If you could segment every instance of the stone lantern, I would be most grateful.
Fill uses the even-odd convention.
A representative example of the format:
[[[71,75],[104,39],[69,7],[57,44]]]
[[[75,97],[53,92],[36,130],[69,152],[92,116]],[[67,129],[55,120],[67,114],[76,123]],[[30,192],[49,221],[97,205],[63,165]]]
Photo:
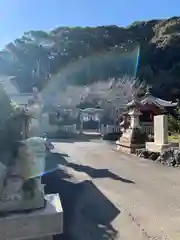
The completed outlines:
[[[139,122],[139,117],[141,114],[140,110],[141,108],[141,103],[137,100],[135,96],[134,95],[132,101],[127,104],[128,112],[129,117],[130,115],[130,123],[129,128],[124,131],[122,135],[118,141],[116,142],[117,146],[117,149],[120,150],[124,151],[128,153],[135,153],[136,151],[136,149],[143,148],[145,147],[146,136],[144,132],[143,132]]]

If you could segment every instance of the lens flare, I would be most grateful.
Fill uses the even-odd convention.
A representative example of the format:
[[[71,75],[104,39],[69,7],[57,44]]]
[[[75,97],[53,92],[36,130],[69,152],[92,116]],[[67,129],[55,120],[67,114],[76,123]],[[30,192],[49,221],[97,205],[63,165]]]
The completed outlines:
[[[68,105],[72,105],[76,106],[91,92],[95,92],[95,86],[91,88],[86,81],[92,79],[92,84],[95,82],[104,80],[107,76],[115,78],[109,83],[109,89],[113,88],[114,84],[118,86],[115,80],[119,75],[122,76],[128,75],[135,78],[136,77],[139,64],[140,54],[140,47],[141,46],[137,45],[131,50],[126,49],[122,51],[117,49],[110,51],[100,53],[96,53],[91,55],[86,58],[77,60],[68,64],[60,70],[58,74],[51,76],[50,80],[38,94],[34,89],[34,94],[41,96],[42,101],[44,106],[56,104],[57,106],[57,101],[60,106]],[[26,176],[28,178],[33,178],[38,176],[42,176],[58,169],[58,163],[50,164],[50,160],[48,160],[44,171],[38,171]],[[6,91],[7,95],[11,101],[18,105],[20,102],[15,100],[18,98],[26,102],[28,97],[33,98],[33,92],[30,96],[23,94],[17,92],[12,94],[6,85],[4,88]],[[81,83],[78,87],[70,87],[76,83]],[[112,74],[116,74],[116,76],[112,76]],[[4,82],[3,85],[8,84]],[[121,88],[120,84],[118,88]],[[107,92],[107,89],[103,90]],[[16,95],[16,98],[12,97]],[[83,82],[85,84],[82,86]],[[122,49],[126,47],[122,47]]]
[[[86,88],[86,79],[92,79],[92,84],[95,79],[98,79],[99,81],[103,80],[105,75],[111,77],[117,77],[110,74],[116,73],[114,74],[128,75],[135,78],[136,76],[139,63],[140,53],[140,46],[138,45],[131,50],[123,52],[123,53],[117,50],[100,53],[96,53],[86,58],[75,61],[68,64],[60,70],[58,74],[54,75],[51,79],[41,91],[41,95],[45,103],[47,104],[54,101],[55,103],[57,98],[55,96],[63,94],[64,98],[64,106],[68,101],[68,96],[66,96],[68,85],[72,85],[78,82],[84,82]],[[83,87],[82,92],[87,91]],[[78,102],[71,101],[76,105]],[[80,102],[80,96],[78,100]]]

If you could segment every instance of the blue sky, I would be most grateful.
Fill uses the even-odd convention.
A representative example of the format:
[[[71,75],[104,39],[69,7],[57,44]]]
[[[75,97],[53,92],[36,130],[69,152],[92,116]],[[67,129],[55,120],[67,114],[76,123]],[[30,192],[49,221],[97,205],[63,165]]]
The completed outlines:
[[[9,42],[23,34],[23,32],[31,30],[49,30],[59,26],[86,26],[109,25],[115,24],[125,26],[137,20],[145,20],[157,18],[165,18],[173,16],[178,16],[180,7],[180,0],[105,0],[0,0],[0,49]]]

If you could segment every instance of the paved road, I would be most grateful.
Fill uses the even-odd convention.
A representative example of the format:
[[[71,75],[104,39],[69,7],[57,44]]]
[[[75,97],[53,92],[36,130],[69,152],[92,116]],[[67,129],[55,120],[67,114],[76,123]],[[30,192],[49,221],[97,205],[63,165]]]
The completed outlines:
[[[119,232],[119,237],[113,238],[103,238],[106,239],[130,239],[137,240],[145,239],[164,240],[180,240],[180,170],[155,163],[148,160],[144,160],[137,157],[125,154],[116,150],[114,145],[103,141],[95,140],[96,141],[78,142],[55,142],[55,152],[66,153],[69,157],[66,158],[68,165],[66,168],[81,181],[90,179],[95,185],[119,211],[116,217],[109,223],[115,231]]]

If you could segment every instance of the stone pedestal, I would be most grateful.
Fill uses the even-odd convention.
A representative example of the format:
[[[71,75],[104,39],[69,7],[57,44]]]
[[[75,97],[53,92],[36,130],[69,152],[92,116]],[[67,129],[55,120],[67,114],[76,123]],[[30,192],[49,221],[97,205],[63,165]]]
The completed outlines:
[[[32,198],[19,200],[13,199],[15,200],[0,202],[0,214],[14,212],[20,212],[32,209],[37,209],[44,208],[45,205],[44,194],[40,192],[36,192],[34,196]]]
[[[136,129],[129,129],[124,133],[123,134],[117,142],[116,140],[117,150],[122,150],[123,152],[130,153],[135,153],[136,151],[136,149],[144,148],[145,146],[145,140],[143,143],[143,140],[141,144],[140,140],[138,144],[138,141],[134,141],[134,138],[136,134]]]
[[[160,153],[167,150],[171,147],[172,147],[172,144],[171,143],[163,144],[158,144],[155,142],[146,142],[145,148],[150,152],[158,152]]]
[[[171,147],[178,146],[178,143],[168,143],[168,119],[166,115],[157,115],[159,116],[154,116],[154,142],[146,142],[146,150],[152,152],[158,152],[160,153],[167,150],[171,148]]]
[[[23,213],[13,214],[9,214],[5,216],[0,216],[0,239],[3,240],[49,240],[53,239],[52,235],[55,235],[63,233],[63,212],[60,199],[58,194],[52,194],[44,196],[47,202],[44,209]]]

